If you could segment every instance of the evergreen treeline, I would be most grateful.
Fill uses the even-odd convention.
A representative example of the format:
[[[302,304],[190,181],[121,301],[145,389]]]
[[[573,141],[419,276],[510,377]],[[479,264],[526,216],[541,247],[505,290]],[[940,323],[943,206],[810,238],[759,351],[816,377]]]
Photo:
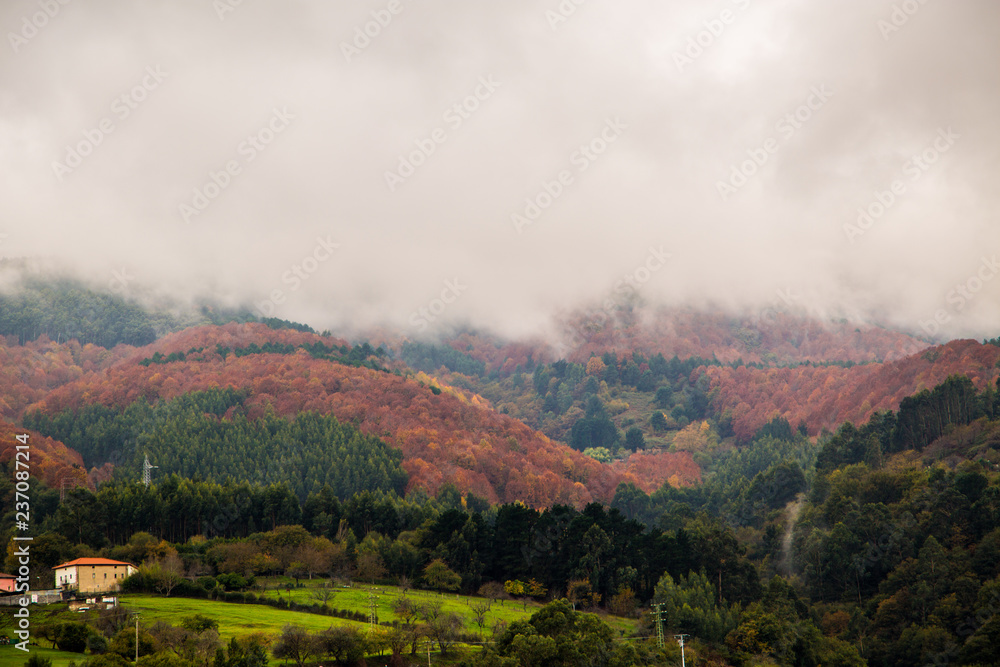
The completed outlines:
[[[290,420],[270,414],[251,420],[242,409],[247,392],[225,389],[190,393],[152,406],[142,399],[119,411],[98,404],[49,416],[39,412],[25,415],[24,425],[54,438],[79,451],[88,467],[114,463],[119,478],[138,479],[146,455],[158,466],[157,475],[171,474],[220,482],[230,479],[265,485],[283,483],[301,499],[327,485],[343,499],[363,489],[403,492],[408,478],[401,467],[402,454],[379,439],[361,434],[357,429],[329,415],[305,412]]]
[[[322,359],[350,366],[367,367],[376,370],[385,370],[383,366],[371,357],[381,359],[386,357],[387,353],[382,347],[374,348],[367,341],[353,347],[328,345],[318,341],[296,345],[271,341],[262,344],[254,343],[245,346],[232,348],[217,343],[215,350],[224,360],[231,354],[237,358],[257,354],[275,354],[290,355],[301,349],[306,351],[313,359]],[[179,351],[165,355],[158,351],[151,356],[140,360],[139,364],[147,367],[153,364],[160,365],[177,362],[204,360],[204,347],[192,348],[185,352]]]
[[[58,342],[74,338],[83,344],[91,343],[110,348],[120,343],[139,346],[151,343],[157,338],[153,320],[143,308],[116,295],[95,292],[74,280],[64,279],[52,280],[26,279],[13,294],[0,294],[0,335],[16,335],[20,344],[33,340],[44,334]]]
[[[835,436],[824,445],[818,455],[817,470],[826,473],[844,465],[863,461],[880,467],[885,456],[907,449],[921,450],[945,433],[950,426],[967,424],[982,417],[993,419],[1000,414],[1000,394],[990,388],[980,394],[967,376],[952,376],[932,390],[924,390],[915,395],[903,399],[897,412],[888,411],[875,414],[868,422],[859,428],[850,423],[843,424]]]
[[[114,482],[103,485],[95,494],[81,488],[69,491],[64,501],[36,511],[34,520],[41,530],[61,535],[55,559],[72,555],[72,544],[84,544],[121,558],[140,558],[125,545],[139,532],[179,544],[199,535],[210,538],[195,549],[219,572],[234,572],[243,576],[284,574],[293,562],[310,561],[306,554],[285,553],[256,533],[300,525],[301,535],[324,538],[344,547],[339,567],[360,568],[366,551],[377,556],[379,579],[405,577],[417,581],[430,561],[441,558],[456,575],[461,591],[474,592],[487,581],[538,581],[541,590],[566,591],[575,584],[589,604],[599,604],[628,589],[630,598],[649,599],[665,571],[675,578],[706,570],[729,602],[750,603],[761,591],[757,573],[734,536],[727,528],[704,517],[676,530],[651,529],[595,502],[580,510],[562,505],[539,511],[520,504],[492,506],[471,494],[464,498],[452,487],[445,487],[437,498],[400,499],[395,493],[359,492],[342,501],[329,485],[300,503],[287,485],[219,484],[171,476],[154,485]],[[257,547],[238,554],[227,546],[213,562],[207,555],[215,544],[228,544],[232,538],[249,538]],[[331,564],[313,570],[329,574]]]
[[[1000,490],[998,483],[998,399],[992,388],[978,393],[966,377],[952,377],[939,386],[903,400],[898,412],[879,413],[861,427],[844,424],[819,452],[815,479],[794,532],[794,556],[789,565],[801,573],[811,599],[827,607],[826,619],[840,636],[862,646],[870,665],[890,667],[933,664],[996,665],[1000,634]]]
[[[81,344],[91,343],[107,348],[120,344],[139,346],[150,344],[164,333],[202,324],[222,325],[231,322],[253,322],[259,320],[249,309],[223,307],[202,301],[190,306],[176,306],[158,311],[152,311],[120,295],[96,290],[76,279],[21,276],[10,291],[0,294],[0,336],[15,335],[21,345],[44,334],[58,343],[76,338]],[[260,321],[273,329],[290,329],[311,333],[317,333],[307,325],[275,318],[265,318]]]
[[[693,421],[706,419],[710,414],[708,377],[704,373],[694,376],[694,370],[707,365],[720,365],[719,360],[694,357],[682,360],[675,356],[668,361],[661,353],[649,357],[637,352],[621,356],[608,352],[600,357],[594,356],[585,364],[560,360],[547,364],[533,365],[531,376],[517,372],[505,380],[488,379],[470,383],[469,387],[502,407],[501,411],[515,410],[514,416],[581,451],[603,447],[614,453],[622,444],[632,450],[644,448],[646,435],[684,427]],[[605,401],[632,391],[648,394],[641,402],[648,400],[655,410],[650,420],[641,422],[630,418],[622,420],[621,431],[614,421]],[[534,401],[526,404],[520,397],[531,394],[533,388]],[[726,424],[719,424],[725,436]],[[522,378],[531,379],[530,387]]]
[[[705,418],[709,407],[707,397],[708,385],[707,378],[700,377],[692,382],[691,375],[696,368],[708,365],[720,365],[719,360],[694,357],[680,360],[676,355],[669,360],[659,353],[649,358],[636,351],[619,359],[614,353],[608,352],[599,358],[594,356],[586,365],[561,360],[536,366],[531,377],[536,394],[544,398],[543,410],[561,415],[578,400],[585,402],[589,396],[598,393],[602,381],[609,387],[631,388],[644,392],[655,392],[659,407],[670,410],[671,417],[687,421]]]
[[[748,446],[715,452],[709,461],[703,483],[692,487],[675,488],[667,486],[638,503],[632,498],[629,512],[649,522],[658,521],[664,525],[681,525],[700,511],[724,518],[729,525],[767,527],[764,537],[764,550],[772,554],[778,547],[774,521],[779,519],[787,504],[808,489],[807,471],[811,471],[815,460],[815,447],[802,433],[793,433],[786,420],[778,418],[760,429]],[[621,486],[612,505],[617,506],[624,501]],[[775,438],[773,433],[784,434]]]
[[[435,345],[417,342],[404,342],[400,352],[400,358],[409,366],[415,370],[431,373],[443,366],[451,371],[472,376],[483,376],[486,372],[484,363],[447,345]]]

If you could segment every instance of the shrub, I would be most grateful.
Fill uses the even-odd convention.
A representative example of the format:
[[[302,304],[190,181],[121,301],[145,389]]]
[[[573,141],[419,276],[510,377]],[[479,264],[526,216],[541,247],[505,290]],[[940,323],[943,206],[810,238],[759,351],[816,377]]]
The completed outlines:
[[[105,653],[108,648],[108,641],[103,635],[97,634],[92,634],[87,637],[86,643],[86,647],[89,652],[94,655],[99,655]]]
[[[87,647],[87,641],[90,630],[87,623],[71,621],[59,623],[55,640],[56,645],[59,650],[80,653],[84,652]]]

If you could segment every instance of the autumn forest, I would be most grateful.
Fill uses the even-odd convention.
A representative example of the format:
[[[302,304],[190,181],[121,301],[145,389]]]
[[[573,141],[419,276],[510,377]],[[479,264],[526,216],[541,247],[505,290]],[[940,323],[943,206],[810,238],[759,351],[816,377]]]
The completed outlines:
[[[456,593],[548,603],[530,622],[518,620],[460,659],[471,665],[527,665],[523,647],[544,638],[553,655],[570,655],[582,637],[601,646],[603,665],[673,664],[674,652],[656,649],[655,604],[669,634],[686,633],[702,665],[995,665],[1000,656],[1000,341],[958,340],[936,345],[877,325],[811,319],[785,312],[756,317],[678,309],[644,312],[623,304],[611,319],[578,312],[561,321],[577,342],[564,350],[543,339],[508,340],[472,329],[424,339],[381,329],[341,336],[303,324],[205,304],[163,311],[67,280],[34,279],[0,296],[0,534],[7,545],[14,531],[14,453],[21,433],[31,441],[35,567],[96,555],[142,565],[125,590],[142,595],[252,602],[255,578],[361,580]],[[608,629],[580,611],[634,620],[632,634]],[[140,483],[146,460],[156,466],[149,486]],[[161,667],[198,667],[193,660],[155,663]],[[18,567],[9,549],[0,571]],[[95,654],[91,667],[116,666]]]

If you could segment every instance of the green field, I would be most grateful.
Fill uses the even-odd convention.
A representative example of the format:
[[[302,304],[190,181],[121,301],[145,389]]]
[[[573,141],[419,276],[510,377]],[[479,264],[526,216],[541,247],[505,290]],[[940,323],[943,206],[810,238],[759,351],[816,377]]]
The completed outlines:
[[[67,652],[35,646],[31,646],[28,653],[17,649],[12,645],[0,646],[0,667],[21,667],[30,656],[36,654],[51,660],[53,667],[66,667],[71,660],[80,663],[87,657],[83,654]]]
[[[140,613],[140,624],[151,624],[159,620],[178,626],[185,617],[200,613],[218,621],[220,638],[224,642],[228,642],[230,638],[256,632],[277,635],[286,624],[299,625],[311,631],[323,630],[331,626],[353,626],[363,630],[364,624],[334,617],[277,609],[264,605],[231,603],[185,598],[169,598],[147,595],[126,595],[121,597],[121,603],[131,610]]]
[[[187,598],[168,598],[150,595],[129,594],[121,596],[121,603],[131,610],[139,613],[142,625],[149,625],[161,620],[179,626],[185,617],[200,613],[218,622],[221,642],[227,643],[231,638],[257,632],[276,637],[289,622],[315,632],[332,626],[350,626],[364,630],[368,624],[336,617],[274,608],[266,605],[233,603]],[[483,633],[488,639],[496,623],[525,619],[542,607],[540,603],[507,600],[493,604],[485,619],[485,628],[481,630],[469,605],[484,602],[482,598],[409,589],[405,595],[417,605],[439,604],[444,612],[455,612],[463,618],[466,632],[473,634]],[[379,621],[383,623],[397,620],[392,608],[394,602],[404,595],[402,589],[391,586],[367,586],[355,584],[349,587],[336,587],[327,604],[336,609],[367,613],[370,593],[377,595]],[[280,597],[302,604],[316,604],[315,595],[324,580],[303,581],[304,587],[297,587],[287,578],[259,578],[257,594],[272,598]],[[37,622],[52,620],[89,620],[93,612],[82,614],[68,611],[65,603],[38,608],[33,615]],[[71,659],[81,663],[87,656],[32,646],[32,650],[53,660],[53,667],[66,667]],[[10,646],[0,646],[0,667],[20,667],[29,655]],[[603,620],[625,636],[633,631],[636,624],[634,620],[601,615]]]
[[[393,604],[404,594],[400,588],[391,586],[367,586],[354,583],[351,587],[336,587],[327,604],[332,608],[368,614],[369,593],[374,592],[377,597],[379,622],[390,622],[398,619],[392,611]],[[484,598],[447,594],[443,595],[429,591],[409,589],[405,596],[418,605],[439,604],[445,613],[456,613],[462,616],[467,632],[480,632],[470,605],[483,602]],[[525,607],[522,603],[509,600],[493,604],[485,619],[485,630],[487,634],[498,621],[506,622],[526,618],[541,608],[542,604],[530,602]],[[302,604],[313,604],[319,602],[313,597],[319,589],[320,581],[314,581],[312,587],[305,581],[306,587],[287,590],[275,580],[262,580],[257,581],[267,586],[267,590],[260,594],[272,599],[279,597]]]
[[[327,604],[332,608],[364,613],[368,612],[368,595],[373,590],[378,597],[379,621],[383,622],[396,620],[396,615],[391,612],[393,603],[403,595],[402,589],[394,586],[372,586],[355,583],[348,587],[335,587]],[[467,632],[480,632],[470,605],[485,601],[481,597],[444,594],[423,590],[410,589],[404,594],[417,605],[440,604],[443,612],[454,612],[463,617]],[[301,580],[305,587],[295,588],[292,579],[282,578],[258,578],[257,583],[266,587],[265,591],[255,591],[269,598],[281,597],[301,604],[311,604],[319,602],[314,596],[325,580]],[[543,603],[529,602],[525,605],[521,601],[506,600],[493,603],[485,621],[485,631],[487,635],[498,621],[509,623],[515,620],[526,619],[543,607]],[[601,614],[601,618],[613,628],[626,634],[635,630],[635,620]]]

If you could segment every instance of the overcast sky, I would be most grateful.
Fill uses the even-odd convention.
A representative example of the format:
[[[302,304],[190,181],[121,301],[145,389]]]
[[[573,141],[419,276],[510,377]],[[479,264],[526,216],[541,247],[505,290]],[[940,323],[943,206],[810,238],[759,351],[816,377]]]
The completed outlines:
[[[148,286],[177,295],[205,294],[253,303],[268,314],[333,327],[389,323],[411,332],[443,322],[469,321],[513,334],[536,330],[558,309],[607,295],[628,274],[648,302],[752,309],[778,302],[813,312],[865,318],[928,334],[936,314],[944,336],[996,336],[1000,331],[998,207],[1000,162],[1000,4],[992,0],[799,2],[788,0],[505,2],[211,0],[155,2],[4,0],[0,7],[0,255],[51,258],[98,280],[137,293]]]

